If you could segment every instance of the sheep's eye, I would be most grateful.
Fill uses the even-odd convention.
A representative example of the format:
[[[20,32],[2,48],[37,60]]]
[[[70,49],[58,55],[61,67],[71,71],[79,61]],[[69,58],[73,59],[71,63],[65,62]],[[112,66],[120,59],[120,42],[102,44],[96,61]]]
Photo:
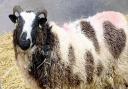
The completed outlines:
[[[20,17],[22,16],[19,16],[17,22],[19,27],[23,27],[24,23],[24,20]]]

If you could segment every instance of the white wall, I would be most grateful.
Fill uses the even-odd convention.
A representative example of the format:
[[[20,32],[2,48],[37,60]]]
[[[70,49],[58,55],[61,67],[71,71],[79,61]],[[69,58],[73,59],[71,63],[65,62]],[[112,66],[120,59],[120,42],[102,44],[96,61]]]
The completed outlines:
[[[119,11],[123,13],[128,13],[128,0],[0,0],[0,34],[7,32],[9,32],[13,30],[13,25],[9,19],[8,18],[8,14],[11,13],[12,13],[12,9],[14,5],[18,4],[22,5],[23,8],[28,9],[37,9],[37,8],[41,9],[45,7],[48,11],[49,20],[53,20],[58,22],[59,23],[63,23],[64,21],[68,21],[77,19],[81,17],[87,17],[96,13],[97,12],[105,10],[114,10]]]

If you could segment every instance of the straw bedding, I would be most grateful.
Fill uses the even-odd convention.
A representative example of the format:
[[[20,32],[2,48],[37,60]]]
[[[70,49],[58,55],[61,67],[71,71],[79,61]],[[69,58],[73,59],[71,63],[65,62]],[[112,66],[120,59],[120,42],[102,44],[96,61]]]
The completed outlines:
[[[0,83],[1,89],[28,89],[30,88],[26,85],[25,84],[21,74],[17,67],[14,55],[13,47],[12,42],[12,34],[10,33],[2,35],[0,37]]]

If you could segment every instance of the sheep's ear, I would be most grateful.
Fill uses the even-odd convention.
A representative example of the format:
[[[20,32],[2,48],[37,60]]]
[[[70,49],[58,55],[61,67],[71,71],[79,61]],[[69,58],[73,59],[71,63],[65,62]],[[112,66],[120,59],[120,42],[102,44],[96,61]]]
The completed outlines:
[[[10,20],[14,23],[16,23],[17,19],[17,16],[12,14],[9,15]]]
[[[42,26],[43,25],[47,22],[47,18],[40,18],[39,20],[39,24]]]

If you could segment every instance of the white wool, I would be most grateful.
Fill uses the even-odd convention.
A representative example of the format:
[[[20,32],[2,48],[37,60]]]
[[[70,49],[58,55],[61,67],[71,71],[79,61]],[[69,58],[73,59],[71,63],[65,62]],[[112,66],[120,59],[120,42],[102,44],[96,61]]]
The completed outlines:
[[[33,12],[21,12],[20,14],[23,19],[25,22],[23,28],[22,33],[25,32],[27,33],[26,41],[28,39],[32,40],[31,34],[33,21],[35,20],[36,14]],[[22,34],[21,33],[21,35],[22,35]]]
[[[68,56],[68,52],[69,44],[70,44],[68,35],[63,29],[58,26],[53,22],[50,23],[50,24],[52,27],[52,32],[58,37],[60,46],[60,55],[63,60],[62,59],[63,63],[65,60],[65,64],[68,65],[69,63]]]

